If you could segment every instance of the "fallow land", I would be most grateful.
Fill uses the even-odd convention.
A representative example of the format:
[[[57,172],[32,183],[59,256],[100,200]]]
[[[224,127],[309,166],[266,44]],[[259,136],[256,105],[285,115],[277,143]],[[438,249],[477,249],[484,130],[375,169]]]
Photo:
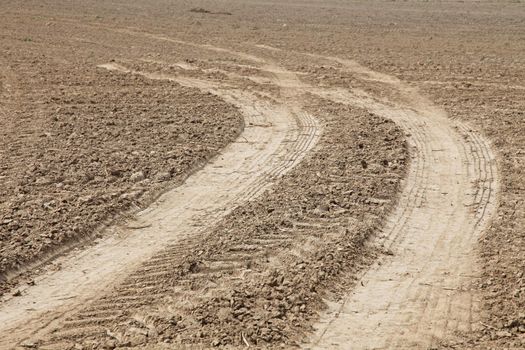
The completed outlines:
[[[79,349],[145,348],[152,349],[228,347],[346,349],[396,348],[525,349],[525,214],[524,210],[525,6],[518,1],[207,1],[21,1],[7,0],[0,3],[0,154],[0,278],[0,348]]]

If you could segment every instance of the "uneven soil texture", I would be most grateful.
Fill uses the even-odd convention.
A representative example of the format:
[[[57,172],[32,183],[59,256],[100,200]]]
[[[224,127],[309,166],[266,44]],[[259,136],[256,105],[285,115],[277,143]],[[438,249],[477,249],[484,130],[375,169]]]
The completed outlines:
[[[522,172],[525,164],[525,5],[519,1],[257,1],[100,1],[5,1],[0,4],[0,151],[3,159],[0,168],[0,349],[201,349],[205,348],[404,349],[525,349],[525,177]]]
[[[0,276],[8,276],[26,263],[40,260],[71,242],[95,237],[102,224],[133,208],[146,205],[162,190],[180,182],[190,173],[216,154],[220,148],[235,139],[243,128],[242,117],[235,107],[216,97],[166,81],[154,81],[138,76],[124,78],[97,67],[96,63],[109,61],[121,52],[120,48],[111,49],[86,47],[79,38],[63,43],[65,35],[54,23],[41,23],[44,29],[36,37],[30,31],[30,23],[24,24],[28,17],[21,16],[10,22],[7,13],[1,21],[7,25],[2,30],[2,53],[0,68],[1,93],[0,117],[2,121],[1,142],[2,161],[0,177],[2,181],[0,211]]]

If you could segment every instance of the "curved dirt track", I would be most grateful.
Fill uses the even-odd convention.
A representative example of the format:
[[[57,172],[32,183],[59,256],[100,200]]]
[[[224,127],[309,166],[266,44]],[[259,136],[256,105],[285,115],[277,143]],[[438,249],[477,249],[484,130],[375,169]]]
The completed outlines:
[[[240,89],[222,88],[210,82],[189,78],[173,77],[132,71],[118,64],[107,64],[100,67],[116,71],[120,74],[140,74],[152,79],[163,79],[176,81],[180,84],[198,88],[220,96],[238,107],[245,116],[245,129],[236,142],[228,146],[211,162],[201,170],[189,177],[183,185],[163,195],[149,208],[137,214],[137,221],[124,227],[115,227],[112,235],[99,241],[82,252],[74,252],[56,261],[62,266],[59,271],[48,273],[35,279],[35,286],[25,287],[22,297],[6,297],[0,307],[0,348],[8,348],[28,339],[35,339],[54,327],[90,300],[95,300],[106,289],[122,280],[144,262],[166,247],[186,240],[208,228],[238,205],[259,195],[270,184],[297,164],[315,144],[320,134],[320,128],[317,121],[292,103],[293,109],[281,102],[267,101]]]
[[[413,89],[395,78],[369,70],[352,61],[328,57],[314,56],[338,65],[363,80],[381,84],[383,88],[400,94],[403,101],[379,99],[364,91],[311,86],[300,81],[295,74],[253,56],[200,44],[205,49],[220,50],[259,63],[264,62],[263,70],[271,73],[271,82],[280,88],[280,97],[276,99],[262,99],[242,90],[199,79],[138,71],[113,63],[102,66],[126,74],[140,74],[152,79],[167,79],[211,92],[238,106],[246,116],[246,129],[239,140],[225,149],[222,155],[193,176],[182,186],[165,195],[153,206],[139,215],[138,230],[123,229],[120,235],[107,238],[82,253],[64,259],[62,270],[44,277],[21,297],[7,301],[1,308],[0,333],[12,335],[0,347],[44,334],[89,300],[96,300],[97,294],[107,286],[117,284],[141,263],[154,256],[153,267],[166,257],[155,257],[155,253],[167,246],[187,239],[212,225],[234,207],[259,194],[280,175],[295,165],[315,143],[319,133],[317,122],[301,110],[301,97],[307,92],[338,102],[358,106],[384,117],[392,119],[406,130],[413,151],[412,163],[398,204],[383,231],[373,243],[381,246],[393,254],[378,262],[362,276],[361,283],[342,304],[333,304],[317,326],[318,331],[306,347],[320,349],[425,348],[454,330],[469,330],[475,327],[477,320],[477,296],[470,288],[470,282],[476,272],[472,248],[494,209],[497,186],[494,158],[486,141],[464,125],[454,122]],[[70,326],[73,334],[78,334],[84,325]],[[151,35],[151,39],[168,40],[181,45],[177,40]],[[153,270],[144,280],[160,272]],[[21,314],[20,309],[32,310]]]
[[[306,348],[325,349],[368,349],[431,348],[446,336],[450,336],[456,331],[471,331],[479,325],[479,306],[480,298],[470,284],[478,273],[473,248],[495,208],[497,185],[495,158],[485,140],[463,124],[449,120],[445,113],[435,107],[415,90],[395,78],[371,71],[351,61],[327,58],[340,64],[346,69],[368,80],[378,82],[399,93],[405,102],[401,104],[375,100],[362,91],[351,93],[347,91],[329,92],[327,97],[340,102],[359,104],[377,114],[392,119],[406,130],[413,152],[411,167],[396,210],[390,215],[387,225],[373,243],[380,246],[392,255],[380,260],[361,277],[361,282],[343,302],[331,304],[316,327],[317,331]]]
[[[388,219],[387,225],[373,243],[393,256],[379,261],[361,277],[361,282],[342,303],[332,303],[316,327],[317,331],[305,348],[326,349],[366,349],[431,348],[455,332],[470,332],[480,327],[479,312],[480,297],[470,283],[479,273],[473,249],[495,209],[498,186],[495,157],[487,141],[464,124],[450,120],[445,113],[419,94],[417,90],[394,77],[368,69],[354,61],[334,57],[306,54],[308,56],[338,64],[339,68],[353,73],[363,80],[381,84],[385,90],[398,96],[391,99],[377,98],[362,90],[330,89],[311,88],[310,92],[336,102],[356,105],[394,121],[406,131],[413,151],[412,162],[398,206]],[[260,48],[281,51],[275,48],[259,45]]]

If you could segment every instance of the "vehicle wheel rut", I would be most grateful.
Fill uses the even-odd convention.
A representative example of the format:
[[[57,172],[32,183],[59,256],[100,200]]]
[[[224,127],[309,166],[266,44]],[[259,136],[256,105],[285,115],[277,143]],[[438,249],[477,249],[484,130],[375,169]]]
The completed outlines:
[[[317,91],[320,95],[338,102],[359,105],[379,115],[393,120],[406,130],[412,149],[412,162],[399,203],[382,231],[372,243],[392,254],[381,259],[362,275],[360,284],[340,303],[332,303],[316,327],[317,331],[305,348],[326,349],[366,349],[431,348],[444,338],[458,331],[469,332],[478,327],[480,298],[470,283],[479,273],[475,259],[474,247],[495,209],[498,183],[495,158],[487,141],[467,126],[449,119],[446,114],[417,93],[417,90],[392,77],[371,71],[351,61],[324,57],[329,60],[342,64],[344,68],[367,80],[378,82],[401,95],[404,103],[374,99],[363,91]]]
[[[114,234],[107,236],[82,252],[74,252],[59,259],[61,270],[36,277],[35,285],[21,289],[22,297],[6,297],[0,307],[0,333],[9,336],[0,338],[0,348],[7,348],[28,339],[38,339],[56,326],[91,300],[96,300],[103,291],[123,282],[125,286],[127,276],[150,258],[156,269],[142,271],[139,279],[134,279],[130,288],[137,292],[160,275],[166,273],[162,266],[162,261],[168,261],[184,254],[184,247],[191,242],[191,238],[214,225],[219,219],[244,202],[256,197],[273,182],[296,165],[316,143],[320,133],[320,126],[315,119],[295,105],[292,109],[282,101],[262,99],[239,88],[224,87],[208,81],[185,77],[169,76],[131,70],[119,64],[112,63],[100,66],[121,74],[139,74],[151,79],[169,80],[215,94],[238,107],[245,116],[245,128],[238,140],[224,149],[213,161],[187,179],[184,184],[161,196],[154,204],[137,215],[138,229],[114,228]],[[73,328],[75,333],[83,333],[95,324],[99,326],[112,320],[112,316],[100,318],[100,310],[113,310],[121,304],[112,300],[111,305],[97,302],[96,316],[64,327],[64,331]],[[135,295],[123,296],[121,302],[127,305],[146,303],[156,295]],[[161,256],[155,254],[177,243],[176,252]]]

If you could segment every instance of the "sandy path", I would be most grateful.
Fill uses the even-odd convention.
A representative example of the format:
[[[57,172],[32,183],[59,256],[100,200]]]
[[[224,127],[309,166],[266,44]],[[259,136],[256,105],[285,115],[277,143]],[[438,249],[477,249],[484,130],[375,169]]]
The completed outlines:
[[[405,101],[402,105],[376,100],[362,91],[319,91],[321,95],[332,100],[361,106],[381,116],[392,119],[406,130],[413,150],[411,166],[399,204],[389,218],[387,225],[373,243],[380,245],[393,254],[379,261],[361,277],[361,282],[342,303],[331,305],[318,324],[316,334],[305,348],[326,349],[369,349],[430,348],[440,340],[456,331],[469,331],[479,325],[479,297],[470,286],[478,271],[473,250],[477,239],[494,212],[498,185],[494,157],[487,142],[466,126],[451,120],[441,111],[411,88],[395,78],[371,71],[351,61],[329,58],[364,79],[382,83],[386,87],[399,92]]]
[[[11,346],[22,340],[39,336],[90,300],[95,299],[103,291],[120,281],[140,264],[167,246],[203,231],[244,201],[255,197],[280,176],[295,166],[315,144],[319,134],[319,127],[315,119],[295,108],[289,108],[283,104],[275,102],[270,103],[240,89],[222,89],[212,83],[189,78],[171,77],[133,71],[115,64],[108,64],[101,67],[119,72],[115,74],[140,74],[152,79],[169,79],[216,94],[239,107],[245,116],[245,129],[237,141],[224,149],[219,156],[201,170],[189,177],[183,185],[165,194],[149,208],[138,214],[135,228],[114,228],[116,232],[82,252],[74,252],[58,260],[61,269],[37,278],[35,286],[27,287],[20,297],[8,297],[0,306],[0,348]]]

